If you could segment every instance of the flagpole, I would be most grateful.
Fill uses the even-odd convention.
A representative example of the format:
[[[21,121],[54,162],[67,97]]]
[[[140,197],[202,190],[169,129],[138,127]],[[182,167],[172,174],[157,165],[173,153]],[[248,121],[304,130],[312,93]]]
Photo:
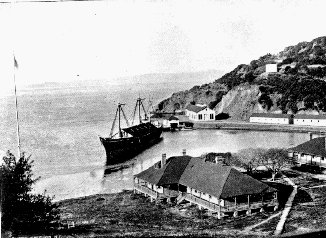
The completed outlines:
[[[17,134],[17,140],[18,158],[19,160],[21,155],[20,148],[20,137],[19,122],[18,105],[17,92],[16,81],[15,77],[16,73],[16,69],[18,69],[18,64],[14,55],[14,82],[15,102],[16,114],[16,118]]]

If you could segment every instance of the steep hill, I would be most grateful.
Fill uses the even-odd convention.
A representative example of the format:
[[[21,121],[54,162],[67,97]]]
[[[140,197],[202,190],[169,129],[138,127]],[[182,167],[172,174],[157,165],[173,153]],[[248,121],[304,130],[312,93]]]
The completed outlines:
[[[247,120],[253,112],[297,113],[304,113],[325,114],[326,108],[326,37],[320,37],[308,42],[302,42],[294,46],[288,46],[282,51],[275,55],[269,54],[262,56],[258,59],[251,61],[249,65],[243,64],[239,65],[233,70],[211,83],[193,87],[189,90],[173,93],[171,97],[164,100],[158,104],[158,109],[162,111],[170,111],[182,109],[189,103],[204,103],[208,105],[218,113],[228,113],[234,119],[243,120]],[[266,72],[266,64],[277,64],[277,73],[271,73]]]

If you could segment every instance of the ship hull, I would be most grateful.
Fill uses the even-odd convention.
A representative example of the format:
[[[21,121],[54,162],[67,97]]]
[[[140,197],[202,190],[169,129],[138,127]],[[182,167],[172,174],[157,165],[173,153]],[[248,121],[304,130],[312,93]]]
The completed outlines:
[[[105,149],[107,159],[106,164],[109,165],[121,163],[131,159],[143,151],[162,140],[162,130],[163,129],[149,126],[146,130],[140,132],[140,135],[135,135],[131,137],[115,139],[109,138],[104,138],[100,137],[100,140]]]

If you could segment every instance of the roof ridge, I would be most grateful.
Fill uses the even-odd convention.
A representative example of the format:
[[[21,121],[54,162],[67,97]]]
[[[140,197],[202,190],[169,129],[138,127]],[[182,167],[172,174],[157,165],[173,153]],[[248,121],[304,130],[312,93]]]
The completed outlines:
[[[164,176],[165,172],[168,167],[169,166],[171,165],[171,161],[174,159],[177,159],[181,157],[186,157],[184,156],[173,156],[167,159],[170,159],[169,162],[167,162],[162,174],[160,179],[159,180],[157,184],[159,184]],[[186,166],[184,166],[184,168],[179,178],[178,179],[178,183],[179,181],[182,176],[182,175],[189,164],[189,163],[193,157],[187,156],[187,157],[191,158],[188,161]]]
[[[172,164],[171,163],[171,159],[170,161],[166,163],[164,167],[161,168],[162,170],[164,168],[164,170],[163,170],[160,178],[157,183],[158,185],[160,182],[161,181],[166,169],[167,169],[168,165]]]
[[[229,171],[228,172],[226,177],[225,175],[225,178],[223,182],[222,181],[223,186],[222,184],[221,194],[219,195],[219,199],[220,197],[223,192],[226,182],[230,175],[231,171],[233,168],[230,166],[228,166]]]
[[[184,166],[184,169],[181,174],[179,178],[178,177],[178,181],[179,181],[187,168],[190,163],[191,160],[195,158],[196,157],[191,157],[189,156],[190,159],[188,161],[186,166]]]

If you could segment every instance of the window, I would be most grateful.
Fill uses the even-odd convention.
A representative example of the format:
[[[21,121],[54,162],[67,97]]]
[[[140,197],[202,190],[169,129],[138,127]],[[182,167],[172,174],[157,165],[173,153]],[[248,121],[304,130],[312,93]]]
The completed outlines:
[[[202,120],[202,114],[199,114],[198,117],[199,120]]]
[[[210,114],[210,119],[214,119],[214,115],[212,114]]]
[[[321,160],[324,160],[324,157],[321,157]]]

